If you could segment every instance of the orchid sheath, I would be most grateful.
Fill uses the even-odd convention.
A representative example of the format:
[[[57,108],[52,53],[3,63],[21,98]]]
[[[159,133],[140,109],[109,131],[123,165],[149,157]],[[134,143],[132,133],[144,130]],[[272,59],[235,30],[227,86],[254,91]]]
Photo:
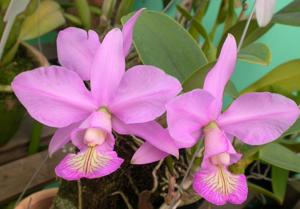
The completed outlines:
[[[125,57],[131,48],[133,27],[141,11],[138,11],[125,25],[122,31],[118,29],[113,29],[106,35],[101,44],[94,30],[87,32],[74,28],[69,28],[58,34],[58,52],[59,60],[63,67],[57,66],[43,67],[22,73],[13,80],[12,87],[16,95],[32,117],[45,125],[58,128],[51,141],[49,148],[50,155],[70,141],[81,151],[75,154],[68,154],[59,164],[56,168],[56,175],[68,180],[74,180],[82,178],[96,178],[110,174],[119,168],[123,161],[114,150],[115,140],[112,131],[134,135],[141,137],[146,141],[143,147],[153,150],[157,153],[166,153],[178,156],[178,149],[172,139],[161,126],[153,121],[164,113],[166,103],[181,91],[181,85],[175,78],[166,74],[161,70],[153,66],[143,65],[134,66],[125,72]],[[149,133],[149,126],[155,130],[155,138]],[[86,87],[84,80],[90,80],[90,88]],[[139,127],[138,132],[134,127]]]
[[[222,205],[226,203],[240,204],[246,200],[247,196],[247,184],[245,176],[241,174],[237,175],[233,174],[228,171],[228,166],[236,162],[241,158],[241,154],[237,153],[231,143],[233,137],[236,137],[245,143],[252,145],[259,145],[271,142],[277,138],[295,122],[299,115],[299,109],[295,102],[283,96],[266,92],[245,94],[236,99],[224,113],[221,113],[222,107],[222,99],[225,86],[233,72],[237,56],[237,49],[235,40],[233,36],[229,34],[223,46],[217,62],[207,75],[205,80],[203,89],[196,89],[190,92],[180,95],[167,104],[167,116],[168,128],[178,147],[185,148],[194,146],[200,138],[204,137],[204,155],[200,170],[195,174],[193,187],[198,194],[207,200],[217,205]]]

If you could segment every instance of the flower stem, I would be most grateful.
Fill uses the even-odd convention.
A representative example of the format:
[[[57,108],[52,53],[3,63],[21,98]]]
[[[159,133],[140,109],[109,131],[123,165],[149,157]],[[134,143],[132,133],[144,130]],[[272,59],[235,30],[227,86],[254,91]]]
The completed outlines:
[[[252,8],[251,12],[249,16],[246,24],[241,37],[240,41],[238,45],[238,52],[239,52],[241,48],[245,38],[247,32],[250,24],[250,22],[254,14],[255,8],[255,6],[256,0],[254,2],[254,4]]]
[[[193,167],[194,163],[195,160],[199,153],[200,152],[202,143],[197,143],[197,146],[195,151],[192,157],[190,162],[189,163],[187,170],[178,188],[179,192],[181,192],[183,190],[183,186],[185,182],[188,177],[192,167]],[[169,207],[169,209],[173,209],[176,204],[177,206],[177,203],[180,199],[181,194],[178,194],[173,200]]]
[[[191,169],[194,164],[194,162],[199,153],[199,152],[201,149],[201,147],[202,143],[198,143],[195,151],[190,162],[187,170],[179,186],[180,189],[182,189],[183,185],[185,182],[189,174]]]
[[[22,199],[28,189],[31,184],[35,179],[46,162],[49,158],[49,155],[47,154],[37,168],[25,186],[22,192],[19,196],[15,204],[16,207]]]

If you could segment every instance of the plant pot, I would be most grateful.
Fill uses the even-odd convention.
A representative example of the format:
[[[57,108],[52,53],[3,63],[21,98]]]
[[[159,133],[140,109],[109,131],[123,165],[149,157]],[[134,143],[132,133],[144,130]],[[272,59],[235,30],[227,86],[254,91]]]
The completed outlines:
[[[24,199],[17,205],[15,209],[29,209],[27,208],[34,209],[48,209],[51,207],[53,200],[55,197],[58,191],[58,189],[57,188],[54,188],[50,189],[46,189],[32,194]]]
[[[0,116],[1,114],[0,121],[0,146],[6,143],[13,137],[15,133],[18,129],[24,115],[25,111],[21,104],[18,101],[11,90],[10,83],[13,78],[17,72],[13,70],[16,64],[22,71],[29,70],[34,67],[45,66],[49,65],[49,64],[46,58],[43,54],[33,47],[26,43],[21,43],[20,50],[23,54],[19,57],[26,56],[20,59],[24,60],[21,62],[31,63],[23,69],[23,66],[18,65],[17,61],[13,61],[8,68],[0,69],[1,71],[0,78],[1,76],[0,85]]]

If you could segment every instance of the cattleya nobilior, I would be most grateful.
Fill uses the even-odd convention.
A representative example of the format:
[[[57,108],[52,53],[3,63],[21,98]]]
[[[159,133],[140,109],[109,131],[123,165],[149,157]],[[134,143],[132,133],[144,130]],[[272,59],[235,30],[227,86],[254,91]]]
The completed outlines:
[[[247,197],[247,184],[246,177],[242,174],[233,174],[228,170],[228,166],[236,162],[241,158],[241,154],[237,153],[232,145],[232,138],[236,137],[246,144],[257,145],[268,143],[276,139],[296,121],[300,112],[298,107],[295,102],[281,95],[266,92],[245,94],[236,99],[226,111],[221,114],[224,88],[234,70],[237,56],[237,48],[235,40],[233,36],[229,34],[223,46],[217,62],[206,76],[203,89],[196,89],[192,91],[181,95],[170,101],[167,105],[167,117],[168,127],[170,134],[174,139],[178,147],[182,147],[186,148],[194,146],[200,138],[204,138],[204,151],[203,160],[200,168],[194,177],[193,188],[198,194],[210,202],[217,205],[222,205],[228,202],[235,204],[239,204],[245,201]]]
[[[22,73],[16,77],[12,83],[12,87],[16,95],[32,117],[45,125],[58,128],[49,144],[49,153],[53,153],[70,141],[81,151],[77,153],[68,154],[55,169],[57,175],[67,180],[74,180],[82,178],[96,178],[110,174],[119,168],[123,161],[114,150],[115,139],[111,131],[126,133],[143,138],[146,142],[138,149],[137,154],[133,156],[134,162],[139,163],[140,152],[152,150],[157,154],[154,158],[165,156],[165,152],[177,156],[178,150],[168,131],[158,124],[154,120],[165,112],[165,104],[182,90],[178,80],[153,66],[143,65],[137,65],[125,71],[125,57],[128,53],[132,42],[132,31],[135,23],[141,11],[138,11],[124,26],[122,31],[118,29],[108,31],[101,44],[96,33],[91,30],[87,33],[80,29],[72,28],[67,29],[58,34],[58,57],[63,67],[59,66],[42,67]],[[84,80],[89,80],[90,89],[86,87]]]

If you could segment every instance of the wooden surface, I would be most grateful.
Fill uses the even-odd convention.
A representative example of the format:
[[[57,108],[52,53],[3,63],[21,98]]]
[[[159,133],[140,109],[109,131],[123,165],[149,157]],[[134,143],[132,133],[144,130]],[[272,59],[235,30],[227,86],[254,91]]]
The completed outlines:
[[[4,202],[13,198],[17,197],[17,195],[21,193],[30,179],[33,174],[40,165],[44,160],[48,154],[47,151],[45,151],[8,163],[4,165],[0,166],[0,203]],[[55,179],[54,169],[58,162],[62,159],[64,155],[62,152],[59,152],[53,156],[46,161],[43,165],[39,173],[33,181],[29,188],[31,189],[36,188],[49,182]]]
[[[0,166],[15,160],[19,159],[28,155],[28,148],[32,127],[32,120],[27,114],[21,124],[19,129],[15,135],[8,143],[3,146],[0,147]],[[55,129],[46,127],[43,127],[41,143],[41,145],[48,145],[52,134],[54,133]]]

